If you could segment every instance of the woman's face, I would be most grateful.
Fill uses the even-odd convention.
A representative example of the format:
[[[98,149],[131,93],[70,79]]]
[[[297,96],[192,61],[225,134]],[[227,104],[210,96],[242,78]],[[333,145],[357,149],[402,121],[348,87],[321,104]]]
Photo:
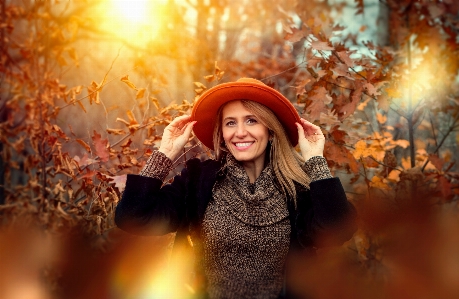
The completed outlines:
[[[227,103],[222,110],[222,128],[223,138],[228,149],[237,161],[253,163],[263,168],[266,148],[269,140],[269,132],[268,128],[259,122],[258,118],[245,108],[241,101],[232,101]]]

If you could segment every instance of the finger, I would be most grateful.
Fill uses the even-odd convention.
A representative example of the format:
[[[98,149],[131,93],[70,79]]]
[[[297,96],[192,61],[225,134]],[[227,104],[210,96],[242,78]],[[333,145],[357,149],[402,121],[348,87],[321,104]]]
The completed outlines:
[[[317,126],[310,122],[302,118],[301,117],[301,122],[304,129],[308,135],[322,135],[322,132],[319,126]]]
[[[297,122],[294,123],[296,124],[298,131],[299,139],[305,138],[305,134],[303,126]]]
[[[184,128],[184,133],[183,133],[187,140],[190,137],[191,133],[192,130],[194,126],[197,121],[194,121],[187,123]]]
[[[189,122],[189,119],[192,117],[189,115],[183,115],[175,118],[174,119],[170,124],[170,125],[178,128],[182,128],[185,124]]]

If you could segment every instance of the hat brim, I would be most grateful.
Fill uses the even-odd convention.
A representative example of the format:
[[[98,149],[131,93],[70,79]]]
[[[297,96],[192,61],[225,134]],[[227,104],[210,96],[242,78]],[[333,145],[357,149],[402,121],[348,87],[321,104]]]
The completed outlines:
[[[257,84],[253,82],[231,82],[220,84],[206,91],[199,97],[192,110],[191,119],[198,122],[194,126],[193,130],[198,139],[208,148],[213,149],[213,130],[216,123],[218,108],[228,102],[234,100],[240,100],[244,99],[254,101],[264,105],[271,109],[283,126],[293,147],[298,144],[298,132],[295,123],[301,121],[298,113],[290,101],[279,92],[272,88],[262,83]]]

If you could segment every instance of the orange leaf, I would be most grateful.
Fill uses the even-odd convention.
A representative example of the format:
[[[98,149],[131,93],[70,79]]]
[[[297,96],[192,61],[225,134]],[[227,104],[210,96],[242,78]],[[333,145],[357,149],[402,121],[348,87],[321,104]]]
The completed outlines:
[[[409,141],[401,139],[394,141],[396,145],[397,145],[403,148],[407,148],[410,144]]]
[[[142,88],[138,90],[136,94],[136,99],[139,99],[143,98],[146,90],[145,88]]]
[[[355,149],[353,153],[354,158],[359,159],[361,158],[359,157],[367,157],[371,155],[373,151],[368,147],[367,148],[367,143],[363,140],[359,140],[355,145]]]
[[[209,76],[204,76],[204,79],[208,82],[212,82],[217,78],[213,75],[207,75]]]
[[[91,149],[89,145],[84,141],[80,139],[76,139],[77,142],[85,148],[87,152],[91,152]]]
[[[387,116],[385,116],[380,113],[376,113],[376,116],[377,120],[380,124],[384,124],[387,120]]]
[[[129,75],[125,75],[127,76],[122,77],[120,80],[125,83],[131,88],[135,90],[137,90],[137,88],[129,79]]]
[[[200,82],[194,82],[194,83],[198,89],[201,89],[204,90],[208,88],[203,84]]]
[[[117,135],[122,135],[126,133],[124,130],[120,129],[112,129],[108,128],[106,129],[107,133]]]

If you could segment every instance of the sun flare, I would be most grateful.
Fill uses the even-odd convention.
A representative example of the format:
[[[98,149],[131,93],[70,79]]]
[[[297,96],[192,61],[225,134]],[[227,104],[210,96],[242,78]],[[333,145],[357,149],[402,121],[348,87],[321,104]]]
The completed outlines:
[[[149,2],[155,2],[157,1],[139,0],[113,0],[113,4],[116,11],[121,16],[127,21],[134,23],[145,23],[148,18],[148,14]]]
[[[161,29],[163,18],[168,17],[164,15],[164,10],[167,0],[106,0],[101,2],[100,11],[100,15],[103,16],[103,20],[100,24],[101,28],[110,32],[122,39],[139,46],[147,44],[151,40],[157,37]]]

